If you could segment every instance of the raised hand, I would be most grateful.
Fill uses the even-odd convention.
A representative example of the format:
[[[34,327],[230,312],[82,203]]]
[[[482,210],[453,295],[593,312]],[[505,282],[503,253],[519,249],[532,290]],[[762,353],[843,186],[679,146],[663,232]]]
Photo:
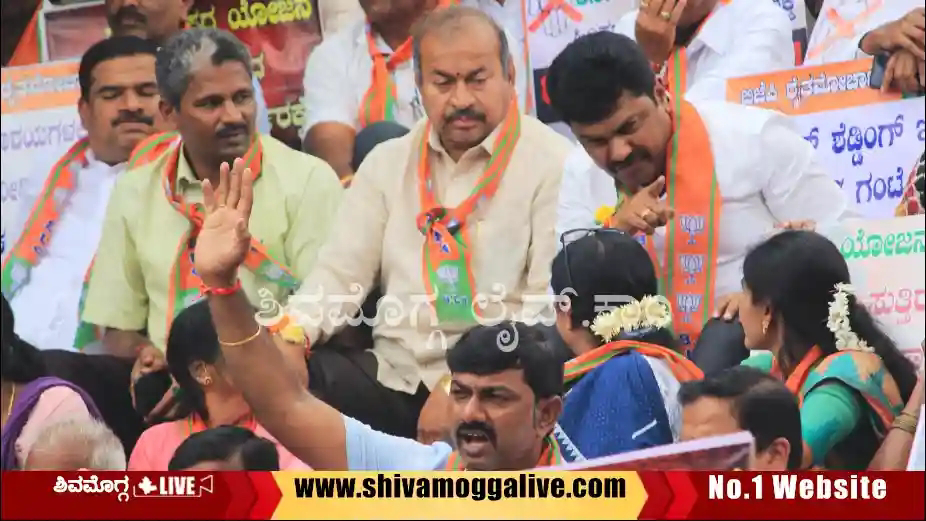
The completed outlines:
[[[642,0],[635,25],[635,34],[636,40],[649,60],[654,64],[661,65],[667,61],[675,45],[676,29],[679,20],[688,0]]]
[[[674,210],[663,202],[659,200],[663,193],[665,186],[665,177],[661,176],[654,182],[638,191],[631,199],[622,205],[617,211],[612,222],[614,228],[633,234],[640,232],[648,234],[653,234],[656,228],[664,226],[674,217]]]
[[[211,287],[229,287],[234,285],[237,275],[237,271],[249,250],[251,237],[247,228],[253,201],[253,175],[241,159],[236,159],[232,167],[225,163],[220,167],[219,186],[214,188],[209,180],[203,181],[204,203],[206,216],[201,230],[197,239],[194,256],[195,269],[205,284]]]

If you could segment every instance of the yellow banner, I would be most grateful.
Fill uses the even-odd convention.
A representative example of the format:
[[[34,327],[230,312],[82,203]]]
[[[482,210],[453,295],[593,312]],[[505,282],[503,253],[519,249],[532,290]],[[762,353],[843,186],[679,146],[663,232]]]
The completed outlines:
[[[381,473],[347,472],[273,473],[282,495],[273,519],[516,519],[637,519],[647,498],[643,483],[636,472],[552,472],[537,471],[529,473],[462,472],[425,472]]]
[[[871,58],[858,60],[776,71],[727,80],[727,101],[734,103],[776,110],[788,114],[805,114],[865,105],[901,99],[901,94],[884,94],[870,86],[870,71],[873,63]]]

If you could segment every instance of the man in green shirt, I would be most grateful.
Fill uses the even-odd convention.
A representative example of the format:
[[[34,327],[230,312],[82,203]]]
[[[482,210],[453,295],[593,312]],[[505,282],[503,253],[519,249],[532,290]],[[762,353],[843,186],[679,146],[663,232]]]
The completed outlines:
[[[192,253],[203,219],[201,181],[209,179],[217,183],[220,166],[243,157],[254,177],[254,211],[251,221],[252,253],[240,272],[241,284],[253,305],[270,300],[283,301],[312,268],[344,189],[329,165],[256,131],[257,107],[248,52],[244,45],[228,32],[212,29],[191,29],[175,34],[158,53],[156,68],[163,117],[179,131],[155,136],[140,144],[115,188],[107,212],[100,247],[92,270],[82,320],[106,328],[102,344],[108,353],[136,360],[131,381],[166,368],[163,352],[171,321],[183,308],[202,297],[201,283],[193,268]],[[168,402],[167,395],[150,411],[142,411],[147,417],[164,411]],[[145,396],[148,405],[159,397]]]

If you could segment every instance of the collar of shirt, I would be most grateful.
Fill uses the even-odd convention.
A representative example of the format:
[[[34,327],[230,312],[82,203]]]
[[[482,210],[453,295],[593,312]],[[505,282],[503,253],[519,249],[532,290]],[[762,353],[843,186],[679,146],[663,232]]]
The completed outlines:
[[[179,155],[177,174],[176,189],[181,196],[188,188],[201,186],[201,182],[196,176],[183,151]]]
[[[736,29],[734,8],[729,4],[718,2],[701,29],[694,37],[687,48],[688,52],[695,52],[702,46],[706,46],[719,55],[724,55],[728,52]]]
[[[92,149],[88,148],[86,156],[86,166],[84,167],[84,171],[95,172],[104,172],[115,175],[125,170],[126,162],[120,163],[114,165],[110,165],[99,160],[94,153]]]

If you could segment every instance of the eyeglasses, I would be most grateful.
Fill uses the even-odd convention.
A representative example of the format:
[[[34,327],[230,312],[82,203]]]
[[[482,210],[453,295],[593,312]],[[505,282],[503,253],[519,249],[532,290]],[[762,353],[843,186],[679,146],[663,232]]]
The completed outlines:
[[[568,246],[572,243],[590,236],[601,234],[608,234],[613,233],[626,235],[626,233],[620,230],[612,228],[576,228],[564,232],[560,237],[560,242],[564,257],[564,261],[566,266],[567,284],[566,288],[569,288],[575,291],[574,283],[568,251]]]

